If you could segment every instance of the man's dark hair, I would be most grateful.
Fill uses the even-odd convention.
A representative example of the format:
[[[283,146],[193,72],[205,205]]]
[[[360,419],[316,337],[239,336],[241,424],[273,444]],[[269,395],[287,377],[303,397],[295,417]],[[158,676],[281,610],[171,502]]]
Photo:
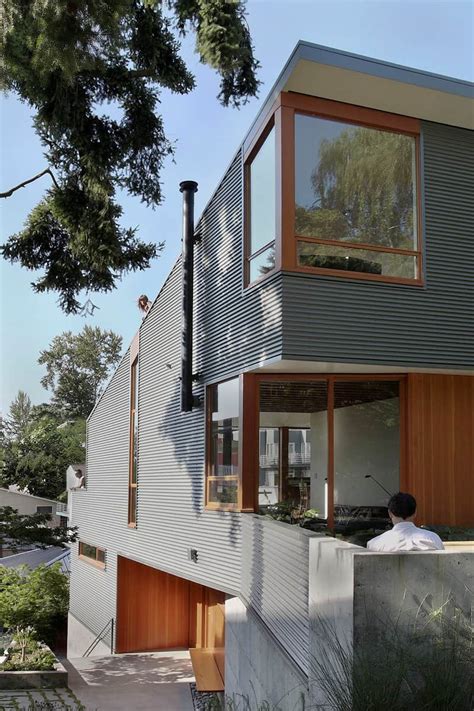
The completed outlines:
[[[400,492],[391,497],[388,503],[388,510],[395,516],[403,519],[407,519],[415,513],[416,509],[416,500],[411,494]]]

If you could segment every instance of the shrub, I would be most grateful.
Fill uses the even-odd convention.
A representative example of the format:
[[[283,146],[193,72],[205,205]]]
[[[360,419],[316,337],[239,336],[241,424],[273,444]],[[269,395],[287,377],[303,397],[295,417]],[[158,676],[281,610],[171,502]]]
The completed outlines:
[[[59,563],[49,567],[42,565],[33,570],[24,565],[18,568],[8,568],[0,567],[0,622],[5,628],[26,627],[31,624],[36,631],[39,638],[47,642],[53,641],[58,625],[67,617],[68,603],[68,578],[62,573]]]

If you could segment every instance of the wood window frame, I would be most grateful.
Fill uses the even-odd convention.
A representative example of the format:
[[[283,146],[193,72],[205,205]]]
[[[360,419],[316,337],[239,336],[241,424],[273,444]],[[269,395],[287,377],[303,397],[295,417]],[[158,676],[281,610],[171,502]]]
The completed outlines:
[[[131,344],[130,351],[130,396],[129,419],[129,461],[128,484],[128,528],[136,528],[137,524],[137,486],[138,472],[135,473],[135,481],[133,481],[134,461],[135,448],[139,445],[135,440],[135,422],[137,422],[137,433],[138,431],[138,408],[135,406],[138,401],[139,377],[139,333],[137,333]]]
[[[242,397],[241,386],[241,375],[239,379],[239,441],[238,446],[239,468],[239,474],[237,476],[215,476],[213,473],[213,465],[212,456],[213,452],[212,429],[212,420],[214,401],[214,394],[218,386],[223,383],[238,379],[236,377],[228,378],[206,386],[205,401],[206,424],[205,447],[205,509],[209,510],[230,511],[240,511],[241,489],[241,461],[242,452],[241,437],[242,433],[241,410],[241,401]],[[223,479],[237,481],[237,502],[233,503],[223,503],[210,500],[210,482]]]
[[[241,469],[246,474],[242,479],[242,487],[241,500],[246,502],[247,507],[239,510],[258,513],[259,460],[260,382],[326,382],[328,403],[328,442],[327,465],[328,503],[328,529],[334,529],[334,494],[335,472],[334,439],[334,384],[338,382],[399,381],[400,423],[400,490],[406,490],[408,483],[407,445],[407,374],[339,374],[335,375],[307,373],[255,373],[241,376],[246,399],[241,399],[241,406],[247,415],[241,424],[242,432],[241,438],[243,450]]]
[[[252,130],[244,145],[243,169],[244,179],[244,288],[252,288],[279,270],[306,274],[411,286],[425,286],[424,270],[420,134],[421,126],[419,119],[327,99],[319,98],[294,92],[281,92],[277,99]],[[415,139],[416,241],[416,249],[412,250],[386,247],[364,243],[353,243],[302,236],[295,234],[295,114],[303,114],[409,136]],[[276,150],[276,203],[275,268],[256,280],[249,283],[250,211],[250,164],[273,126],[275,127]],[[298,265],[297,254],[298,242],[302,242],[388,253],[414,257],[416,261],[416,277],[411,278]]]
[[[106,550],[100,547],[90,544],[86,543],[83,541],[79,541],[78,548],[78,557],[82,560],[93,566],[101,569],[105,569],[106,565],[105,561],[106,559]],[[96,554],[95,559],[83,553],[83,549],[85,545],[95,549]],[[98,553],[103,553],[104,561],[98,559]]]
[[[253,484],[252,457],[256,447],[258,451],[258,428],[252,427],[255,420],[255,414],[258,404],[255,400],[255,395],[259,393],[250,374],[240,374],[242,375],[216,382],[207,386],[205,407],[206,417],[205,468],[205,510],[244,512],[254,512],[258,506],[258,490],[254,492]],[[221,383],[238,378],[239,382],[239,442],[238,446],[239,468],[239,473],[237,477],[237,502],[232,504],[209,501],[209,494],[210,482],[220,477],[213,476],[212,471],[212,425],[213,403],[213,390]]]
[[[281,152],[280,127],[276,114],[272,112],[264,125],[244,155],[243,167],[244,183],[244,214],[243,237],[243,271],[244,287],[254,287],[281,269],[278,258],[279,250],[279,239],[277,235],[279,228],[278,222],[279,204],[279,188],[278,171],[279,156]],[[275,206],[275,234],[274,239],[252,253],[251,247],[251,165],[273,129],[275,129],[275,161],[276,165],[275,186],[276,193]],[[250,261],[270,248],[274,243],[275,265],[271,270],[251,282],[250,275]]]

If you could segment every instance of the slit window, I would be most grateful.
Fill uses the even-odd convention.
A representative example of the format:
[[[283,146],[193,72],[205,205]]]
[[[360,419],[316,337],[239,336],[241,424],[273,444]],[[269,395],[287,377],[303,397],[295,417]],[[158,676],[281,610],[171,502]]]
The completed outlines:
[[[247,208],[247,239],[246,284],[251,283],[263,277],[275,268],[276,198],[276,165],[275,130],[273,125],[255,154],[246,165]]]
[[[130,407],[130,442],[129,465],[129,487],[128,510],[128,524],[132,527],[136,526],[137,494],[138,445],[138,381],[139,375],[138,354],[132,363],[131,370]]]

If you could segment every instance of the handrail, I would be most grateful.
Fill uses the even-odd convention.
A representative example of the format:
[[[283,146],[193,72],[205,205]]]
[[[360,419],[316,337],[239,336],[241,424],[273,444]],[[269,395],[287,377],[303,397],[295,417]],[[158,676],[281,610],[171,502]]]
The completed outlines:
[[[114,618],[111,618],[100,632],[93,641],[84,653],[82,657],[88,657],[96,647],[101,640],[102,642],[106,635],[110,626],[110,636],[111,634],[110,643],[110,653],[113,654],[114,652]]]

